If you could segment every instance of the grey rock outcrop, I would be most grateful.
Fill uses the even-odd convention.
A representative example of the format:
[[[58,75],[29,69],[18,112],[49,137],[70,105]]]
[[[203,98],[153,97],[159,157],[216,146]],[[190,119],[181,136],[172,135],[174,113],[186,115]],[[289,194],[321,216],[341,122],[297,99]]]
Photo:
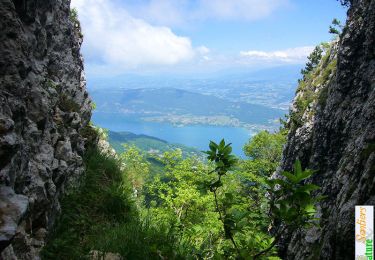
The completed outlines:
[[[283,240],[280,244],[280,252],[285,259],[354,259],[354,205],[375,205],[375,0],[352,0],[348,15],[348,20],[338,43],[337,56],[337,66],[330,76],[320,85],[314,86],[310,83],[297,93],[297,97],[305,94],[307,89],[319,94],[301,114],[303,123],[292,128],[289,133],[287,145],[284,150],[281,168],[290,171],[295,160],[300,159],[303,167],[313,169],[317,171],[316,175],[310,181],[320,186],[319,194],[328,196],[318,206],[321,229],[313,228],[303,231],[285,232]],[[299,108],[295,99],[291,115]],[[320,64],[322,70],[326,69],[325,65]]]
[[[91,115],[91,103],[87,92],[80,48],[82,41],[79,23],[70,18],[70,1],[60,0],[39,1],[35,0],[0,0],[0,156],[0,250],[2,259],[38,259],[40,250],[44,244],[46,236],[60,210],[59,200],[68,186],[77,185],[77,180],[84,170],[82,156],[85,148],[85,141],[80,132],[89,122]]]

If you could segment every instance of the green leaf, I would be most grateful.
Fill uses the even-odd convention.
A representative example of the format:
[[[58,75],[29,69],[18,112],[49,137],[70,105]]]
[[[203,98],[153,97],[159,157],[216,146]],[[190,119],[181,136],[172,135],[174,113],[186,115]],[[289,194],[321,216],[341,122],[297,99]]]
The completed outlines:
[[[325,195],[321,195],[314,198],[315,201],[320,201],[325,199],[329,196]]]
[[[298,203],[297,206],[302,206],[307,204],[311,202],[312,199],[309,193],[307,192],[296,192],[290,197],[293,199]]]
[[[215,142],[211,141],[210,140],[209,146],[210,150],[216,153],[216,151],[218,147],[218,146]]]
[[[310,170],[306,170],[302,172],[300,172],[300,173],[296,175],[298,182],[299,182],[311,176],[312,174],[313,176],[314,171]]]
[[[298,160],[296,160],[294,164],[294,171],[295,175],[299,175],[302,171],[301,162]]]
[[[299,182],[295,175],[294,175],[289,172],[285,171],[280,173],[287,178],[287,179],[293,183],[297,184]]]
[[[298,192],[306,192],[310,193],[311,192],[319,189],[320,187],[316,185],[312,184],[306,184],[296,190]]]
[[[224,149],[225,145],[225,141],[226,140],[222,139],[219,144],[219,148],[218,146],[219,150],[220,150]]]
[[[313,204],[310,204],[306,205],[305,209],[304,209],[306,213],[311,214],[315,214],[316,212],[315,206]]]
[[[229,145],[231,144],[227,145],[224,149],[223,152],[225,155],[229,155],[232,151],[232,147]]]
[[[264,180],[266,181],[266,185],[267,184],[271,187],[273,187],[278,184],[279,185],[286,188],[289,188],[290,186],[287,182],[281,179],[273,179],[269,180]]]

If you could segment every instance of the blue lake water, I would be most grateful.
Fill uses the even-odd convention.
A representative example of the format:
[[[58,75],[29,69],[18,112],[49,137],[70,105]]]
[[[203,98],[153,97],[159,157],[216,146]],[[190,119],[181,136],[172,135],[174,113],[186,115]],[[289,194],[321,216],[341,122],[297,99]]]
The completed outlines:
[[[249,130],[243,128],[219,126],[199,125],[186,126],[178,127],[171,124],[165,123],[149,122],[139,121],[133,118],[127,117],[121,114],[107,113],[94,113],[92,119],[94,124],[107,129],[118,132],[125,131],[131,132],[137,134],[143,134],[156,137],[167,141],[170,143],[177,143],[196,148],[200,150],[207,150],[209,141],[212,140],[218,143],[223,137],[228,142],[232,142],[233,151],[237,156],[244,157],[244,154],[242,149],[244,145],[255,133]]]

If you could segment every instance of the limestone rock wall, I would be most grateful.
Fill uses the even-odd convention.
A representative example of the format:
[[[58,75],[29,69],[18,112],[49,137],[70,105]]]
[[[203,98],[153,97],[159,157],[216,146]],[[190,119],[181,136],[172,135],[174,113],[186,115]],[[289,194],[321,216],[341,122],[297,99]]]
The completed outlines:
[[[2,259],[38,259],[38,255],[50,228],[60,210],[59,199],[68,186],[77,185],[77,179],[84,171],[82,158],[85,148],[85,140],[80,132],[89,122],[91,115],[91,102],[86,91],[82,57],[79,52],[82,41],[79,23],[70,18],[70,0],[0,0],[0,156],[0,250]]]
[[[302,111],[304,120],[302,125],[290,130],[287,144],[284,150],[282,165],[282,169],[291,170],[294,162],[298,157],[302,162],[302,166],[308,168],[316,170],[316,174],[311,181],[321,186],[320,194],[328,196],[319,206],[320,228],[313,228],[304,231],[286,232],[280,248],[281,253],[285,259],[354,259],[354,205],[375,205],[375,0],[352,0],[348,15],[348,19],[342,35],[338,44],[336,69],[321,85],[315,86],[310,82],[306,87],[318,92],[318,99],[314,100],[306,111]],[[293,110],[299,110],[295,100]],[[298,92],[296,96],[304,94]]]

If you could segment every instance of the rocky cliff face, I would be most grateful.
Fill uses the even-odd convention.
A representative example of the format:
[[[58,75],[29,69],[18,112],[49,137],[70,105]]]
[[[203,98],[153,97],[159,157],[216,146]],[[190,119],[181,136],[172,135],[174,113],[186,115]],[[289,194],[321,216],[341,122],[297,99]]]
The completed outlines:
[[[375,0],[353,0],[349,9],[347,23],[338,43],[333,45],[326,56],[311,75],[301,83],[291,113],[291,119],[287,145],[284,150],[282,166],[283,170],[291,170],[292,165],[297,158],[301,160],[303,167],[318,171],[311,181],[322,187],[319,193],[328,197],[320,203],[318,210],[321,228],[313,228],[304,231],[286,232],[280,250],[282,255],[287,259],[354,259],[354,205],[375,205]]]
[[[38,259],[38,255],[49,229],[60,210],[59,199],[68,186],[76,184],[76,180],[84,170],[82,159],[85,141],[81,134],[82,128],[88,124],[91,114],[91,103],[85,88],[85,78],[83,72],[83,63],[80,51],[82,37],[78,23],[70,17],[70,1],[60,0],[41,1],[33,0],[0,0],[0,161],[0,250],[2,259]]]

